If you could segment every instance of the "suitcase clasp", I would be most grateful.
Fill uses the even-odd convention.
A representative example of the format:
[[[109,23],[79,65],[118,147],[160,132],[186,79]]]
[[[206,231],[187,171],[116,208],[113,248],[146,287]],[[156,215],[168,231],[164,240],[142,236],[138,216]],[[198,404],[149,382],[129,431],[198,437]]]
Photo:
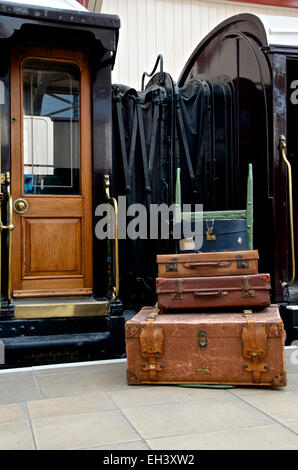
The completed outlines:
[[[210,225],[208,220],[206,220],[207,231],[205,232],[206,236],[206,240],[209,241],[215,241],[216,239],[216,235],[213,233],[214,229],[214,225],[215,221],[213,220],[212,220]]]
[[[178,263],[176,262],[172,263],[166,263],[166,272],[178,272]]]
[[[203,329],[201,329],[198,334],[198,339],[199,345],[202,349],[206,348],[206,347],[208,343],[208,339],[207,332]]]
[[[201,375],[205,375],[210,374],[210,370],[208,369],[199,368],[198,370],[197,368],[197,373]]]
[[[236,256],[236,261],[237,269],[249,269],[250,267],[250,260],[244,259],[243,259],[241,255],[240,256]]]
[[[212,234],[214,233],[210,231],[206,231],[206,240],[209,241],[215,241],[216,239],[216,235],[214,234]]]

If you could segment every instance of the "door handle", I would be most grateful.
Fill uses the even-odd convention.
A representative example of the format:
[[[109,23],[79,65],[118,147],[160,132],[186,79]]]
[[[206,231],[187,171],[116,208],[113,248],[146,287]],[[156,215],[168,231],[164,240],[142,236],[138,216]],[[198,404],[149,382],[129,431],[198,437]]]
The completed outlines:
[[[220,291],[195,291],[192,293],[196,296],[224,296],[228,295],[228,291],[222,291],[218,290]]]
[[[24,214],[28,210],[29,206],[28,201],[22,198],[17,198],[14,202],[13,204],[13,208],[16,213],[20,214]]]

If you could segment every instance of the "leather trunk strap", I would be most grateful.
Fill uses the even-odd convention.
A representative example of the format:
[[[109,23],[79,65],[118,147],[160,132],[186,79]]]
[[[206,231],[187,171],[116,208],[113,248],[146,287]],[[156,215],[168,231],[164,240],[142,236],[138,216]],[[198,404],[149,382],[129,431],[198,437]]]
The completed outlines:
[[[269,369],[268,364],[261,360],[267,358],[267,340],[266,325],[262,323],[257,323],[252,313],[253,312],[243,312],[246,319],[246,325],[243,326],[242,335],[243,356],[246,360],[244,366],[244,370],[247,372],[252,372],[253,383],[261,383],[261,374],[268,372]]]
[[[164,368],[160,360],[163,355],[163,347],[164,335],[161,327],[155,325],[154,322],[160,311],[157,307],[148,314],[145,325],[142,329],[140,336],[140,348],[141,356],[146,359],[142,364],[142,369],[149,372],[149,380],[154,381],[158,381],[159,377],[157,372],[162,372]]]

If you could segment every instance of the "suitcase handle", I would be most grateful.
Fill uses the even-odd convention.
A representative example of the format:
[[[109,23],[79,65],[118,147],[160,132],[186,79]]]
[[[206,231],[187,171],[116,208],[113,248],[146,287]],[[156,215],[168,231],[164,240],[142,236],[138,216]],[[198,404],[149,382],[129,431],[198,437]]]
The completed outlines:
[[[195,291],[192,293],[196,296],[223,296],[228,294],[228,292],[226,291],[207,291],[205,292]]]
[[[214,266],[216,265],[218,267],[228,267],[232,264],[231,263],[230,261],[200,261],[202,262],[197,261],[199,262],[195,262],[185,263],[183,266],[186,268],[193,268],[203,266]]]

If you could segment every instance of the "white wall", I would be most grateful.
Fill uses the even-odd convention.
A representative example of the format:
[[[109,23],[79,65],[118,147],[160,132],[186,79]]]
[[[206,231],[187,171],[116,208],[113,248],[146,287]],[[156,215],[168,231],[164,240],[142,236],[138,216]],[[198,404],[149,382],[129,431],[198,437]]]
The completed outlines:
[[[144,71],[151,72],[158,54],[162,53],[164,57],[164,70],[172,75],[173,79],[177,81],[182,70],[187,60],[202,38],[219,23],[225,19],[236,14],[245,12],[298,17],[298,9],[270,7],[260,7],[250,4],[243,4],[219,0],[89,0],[89,10],[119,15],[121,22],[120,37],[115,66],[112,79],[114,83],[121,83],[140,89],[141,85],[141,78]]]

